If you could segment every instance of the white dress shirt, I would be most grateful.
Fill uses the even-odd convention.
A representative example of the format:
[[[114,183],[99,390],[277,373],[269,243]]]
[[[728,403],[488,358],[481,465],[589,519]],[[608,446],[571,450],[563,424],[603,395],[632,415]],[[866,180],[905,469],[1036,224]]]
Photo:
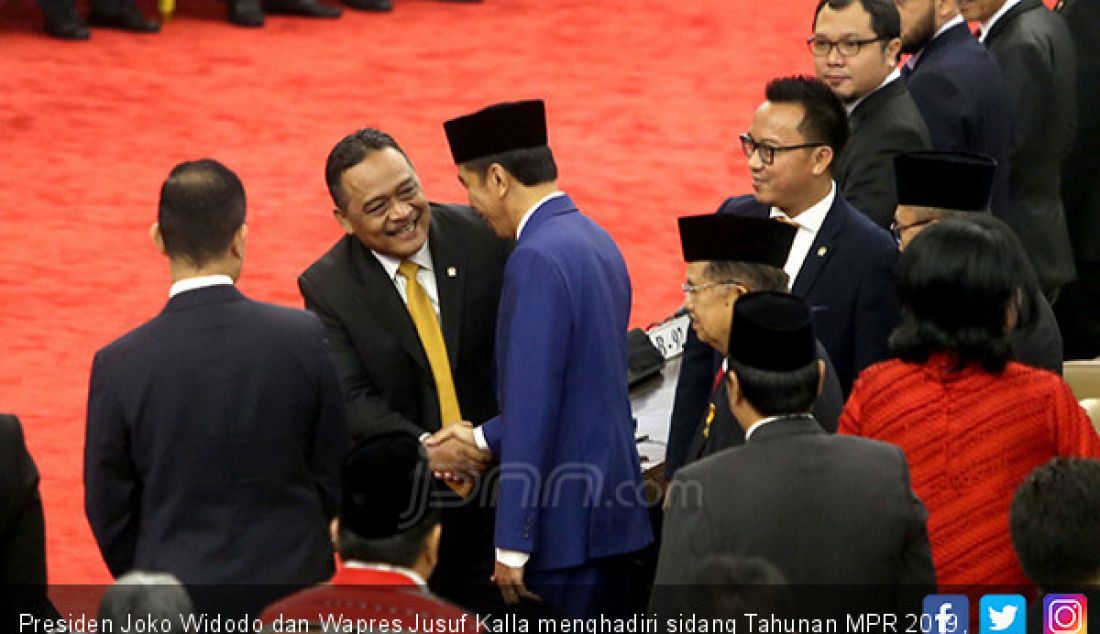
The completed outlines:
[[[408,259],[420,266],[416,276],[418,282],[428,296],[437,318],[440,319],[440,312],[437,286],[433,268],[433,264],[427,239],[420,249]],[[381,264],[396,288],[403,302],[407,305],[407,280],[398,273],[398,269],[403,260],[371,250],[372,253]]]
[[[745,432],[745,441],[748,442],[755,430],[764,425],[780,419],[789,419],[793,418],[804,419],[811,419],[813,418],[811,414],[797,414],[795,415],[787,415],[766,417],[759,420],[752,424]]]
[[[783,268],[789,278],[788,289],[792,288],[803,264],[809,253],[817,234],[820,230],[825,218],[835,199],[837,188],[834,180],[831,184],[830,192],[822,199],[804,211],[796,217],[792,218],[780,209],[773,207],[770,213],[770,218],[784,218],[798,225],[798,229],[793,242],[786,262]]]
[[[208,275],[188,278],[177,281],[170,286],[169,293],[170,298],[185,292],[218,285],[232,285],[235,283],[229,275]]]

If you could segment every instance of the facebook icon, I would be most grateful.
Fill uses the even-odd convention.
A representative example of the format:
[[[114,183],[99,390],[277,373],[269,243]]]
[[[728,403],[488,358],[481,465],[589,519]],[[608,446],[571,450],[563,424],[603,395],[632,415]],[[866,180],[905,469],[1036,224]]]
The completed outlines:
[[[968,598],[963,595],[928,595],[924,598],[921,621],[921,629],[924,634],[968,634],[969,626],[969,605]]]

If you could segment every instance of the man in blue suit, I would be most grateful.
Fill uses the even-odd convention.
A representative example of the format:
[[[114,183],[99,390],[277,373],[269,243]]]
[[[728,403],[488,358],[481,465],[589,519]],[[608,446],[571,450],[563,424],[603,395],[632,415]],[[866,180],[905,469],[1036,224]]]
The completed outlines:
[[[896,243],[888,233],[850,205],[839,191],[831,175],[833,161],[845,147],[848,134],[846,114],[839,100],[826,85],[810,77],[777,78],[766,87],[766,101],[756,110],[750,131],[740,137],[748,162],[755,194],[727,199],[716,213],[759,218],[771,218],[796,225],[798,229],[784,268],[792,282],[791,293],[805,300],[813,310],[815,332],[833,362],[843,393],[847,394],[860,370],[889,356],[887,338],[899,318],[893,272],[898,257]],[[688,431],[696,429],[714,382],[715,354],[689,331],[681,366],[670,424],[670,448],[677,447],[681,455],[669,456],[681,465]]]
[[[497,555],[494,578],[509,603],[536,592],[549,604],[574,617],[624,614],[629,584],[628,556],[652,542],[628,397],[626,337],[632,290],[624,259],[607,232],[579,212],[570,198],[557,189],[557,168],[547,142],[545,108],[542,100],[499,104],[444,124],[460,180],[468,190],[470,203],[500,237],[518,240],[506,266],[499,313],[496,346],[500,414],[474,430],[455,425],[439,434],[466,434],[501,460],[495,532]]]
[[[326,351],[321,323],[311,313],[252,301],[234,287],[243,265],[246,235],[244,191],[236,175],[217,161],[203,160],[177,165],[162,187],[158,221],[151,230],[158,249],[168,256],[173,282],[169,301],[158,316],[97,352],[93,363],[88,401],[84,472],[86,514],[106,564],[115,578],[133,569],[170,572],[191,588],[198,609],[255,611],[294,588],[328,580],[334,569],[329,524],[339,504],[339,467],[350,443],[339,380]]]
[[[933,149],[943,151],[966,151],[988,155],[997,162],[991,211],[1003,220],[1009,212],[1009,156],[1012,131],[1008,98],[1000,68],[991,54],[973,37],[959,11],[957,0],[895,0],[901,17],[902,35],[902,52],[911,56],[900,70],[929,130]]]

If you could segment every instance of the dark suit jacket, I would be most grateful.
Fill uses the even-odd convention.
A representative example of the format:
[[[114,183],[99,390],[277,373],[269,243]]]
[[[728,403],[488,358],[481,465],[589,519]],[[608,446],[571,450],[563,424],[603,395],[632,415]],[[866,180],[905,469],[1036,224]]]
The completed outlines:
[[[385,432],[403,430],[416,436],[441,429],[440,414],[433,375],[409,313],[393,283],[375,256],[355,236],[345,236],[300,276],[298,282],[306,307],[321,319],[346,396],[349,422],[355,441]],[[449,356],[462,415],[476,425],[497,414],[492,363],[497,308],[509,244],[497,238],[469,208],[432,204],[429,246],[436,275],[443,334]]]
[[[6,631],[19,631],[19,614],[30,614],[45,619],[55,619],[59,616],[47,597],[47,578],[44,522],[42,502],[38,489],[39,475],[34,462],[25,444],[22,429],[18,418],[9,414],[0,414],[0,625]]]
[[[730,409],[728,399],[728,381],[722,380],[710,396],[708,405],[698,426],[688,456],[687,463],[709,456],[731,447],[744,444],[745,440],[744,430]],[[844,399],[827,351],[817,342],[818,358],[825,362],[826,376],[821,392],[814,402],[812,412],[815,420],[829,433],[835,433],[838,427],[839,417],[844,405]],[[711,405],[714,413],[707,432],[706,420],[710,417]],[[671,479],[672,475],[666,467],[666,477]]]
[[[1050,12],[1040,0],[1023,0],[998,19],[984,41],[999,64],[1004,76],[1013,126],[1010,159],[1010,210],[1003,217],[1015,230],[1035,266],[1041,287],[1047,292],[1073,280],[1076,274],[1061,196],[1061,166],[1072,145],[1076,128],[1077,88],[1076,55],[1070,33],[1061,17]]]
[[[848,393],[855,378],[863,369],[890,356],[887,341],[890,333],[899,320],[894,278],[898,252],[892,236],[853,208],[839,191],[791,288],[792,294],[804,299],[813,311],[815,335],[829,353],[844,395]],[[770,208],[755,201],[751,195],[725,201],[716,213],[762,218],[769,218]]]
[[[345,393],[351,430],[356,442],[387,431],[402,430],[416,436],[441,429],[441,420],[434,378],[411,317],[394,284],[376,257],[355,236],[345,236],[301,275],[298,282],[306,307],[321,319]],[[439,296],[442,332],[448,351],[462,416],[477,425],[497,414],[493,357],[497,314],[504,268],[511,243],[499,239],[468,207],[432,204],[429,243]],[[467,594],[475,578],[486,585],[493,566],[492,536],[493,510],[480,504],[452,505],[444,511],[440,560],[432,579],[433,589],[472,608],[482,607],[481,599],[499,599],[499,592]],[[438,494],[450,495],[441,484]]]
[[[1009,157],[1012,128],[1008,100],[1001,72],[995,59],[972,35],[965,22],[951,28],[927,44],[921,52],[917,63],[907,78],[907,86],[927,125],[934,150],[961,150],[984,153],[998,162],[991,207],[995,215],[1004,219],[1009,212]]]
[[[908,466],[903,452],[895,446],[861,438],[826,434],[812,417],[779,419],[757,428],[745,445],[726,450],[681,469],[670,486],[655,584],[664,586],[689,582],[702,562],[713,555],[729,555],[740,558],[763,558],[778,567],[789,584],[869,584],[883,586],[934,583],[934,572],[926,529],[927,513],[911,489]]]
[[[1100,38],[1096,37],[1100,29],[1100,4],[1094,0],[1067,0],[1060,8],[1075,45],[1078,64],[1077,85],[1077,135],[1072,150],[1063,165],[1062,194],[1075,257],[1078,262],[1100,262],[1100,178],[1096,178],[1100,170],[1100,93],[1096,90],[1100,83]]]
[[[834,168],[834,177],[848,202],[884,229],[888,229],[893,220],[897,197],[893,158],[900,153],[928,150],[932,148],[928,130],[915,103],[909,94],[904,81],[895,80],[865,98],[849,115],[850,137]]]
[[[251,301],[232,286],[222,285],[187,291],[173,297],[158,316],[97,352],[93,363],[89,396],[84,478],[86,513],[106,563],[114,577],[133,569],[171,572],[187,585],[228,583],[308,585],[328,579],[334,570],[328,526],[339,504],[339,467],[350,445],[339,383],[326,350],[320,323],[308,312]]]

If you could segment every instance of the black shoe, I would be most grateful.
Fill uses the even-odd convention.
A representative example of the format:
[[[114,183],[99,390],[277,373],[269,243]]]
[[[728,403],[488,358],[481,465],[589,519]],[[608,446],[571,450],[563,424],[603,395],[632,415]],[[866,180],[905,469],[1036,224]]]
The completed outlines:
[[[81,20],[72,4],[68,4],[61,10],[54,13],[46,13],[44,26],[46,33],[56,38],[68,40],[88,40],[90,35],[87,25]]]
[[[322,4],[316,0],[264,0],[264,10],[268,13],[294,15],[323,18],[337,18],[343,13],[340,8]]]
[[[379,12],[386,12],[394,10],[392,0],[342,0],[345,5],[351,8],[364,11]]]
[[[261,6],[259,0],[231,0],[229,6],[228,20],[235,25],[246,27],[261,27],[264,25],[265,15]]]
[[[129,5],[117,14],[111,14],[99,12],[93,7],[88,17],[88,23],[94,26],[117,29],[140,33],[155,33],[160,31],[160,25],[158,21],[147,18],[133,5]]]

